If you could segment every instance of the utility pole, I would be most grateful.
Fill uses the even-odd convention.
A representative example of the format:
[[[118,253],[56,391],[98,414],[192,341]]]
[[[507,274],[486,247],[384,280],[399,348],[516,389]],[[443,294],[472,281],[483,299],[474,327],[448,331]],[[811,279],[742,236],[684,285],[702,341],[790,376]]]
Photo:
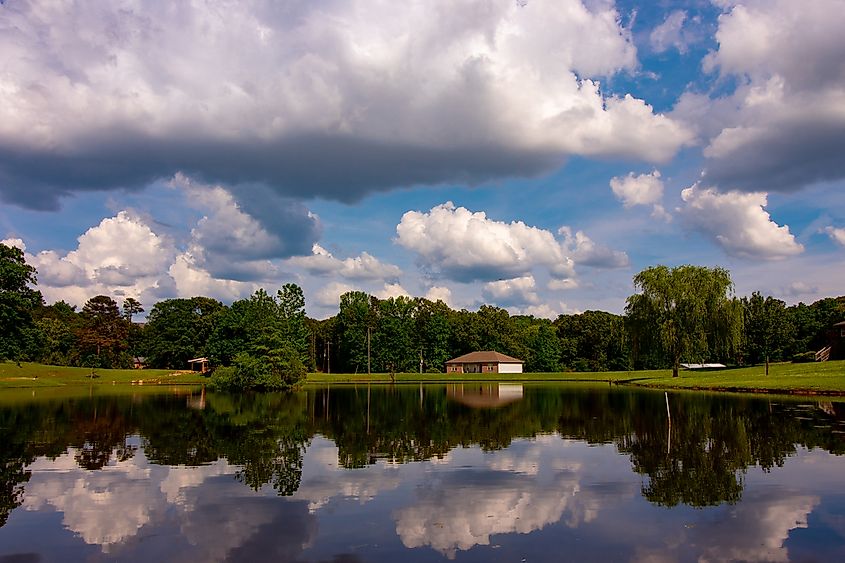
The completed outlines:
[[[367,362],[368,372],[367,370],[368,375],[371,375],[371,329],[368,325],[367,330]]]
[[[424,365],[423,357],[423,353],[421,348],[420,350],[420,354],[419,369],[419,373],[422,374],[423,372],[423,363]]]
[[[326,360],[327,368],[327,373],[329,374],[331,373],[330,364],[330,355],[331,357],[330,346],[331,341],[329,338],[326,342],[327,350]]]

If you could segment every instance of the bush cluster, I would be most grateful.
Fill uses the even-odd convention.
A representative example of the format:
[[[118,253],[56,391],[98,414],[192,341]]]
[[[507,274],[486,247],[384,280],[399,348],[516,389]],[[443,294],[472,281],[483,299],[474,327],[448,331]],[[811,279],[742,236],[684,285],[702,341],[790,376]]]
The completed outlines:
[[[257,390],[266,391],[291,389],[304,379],[306,373],[306,369],[297,352],[287,345],[282,348],[263,350],[257,355],[244,352],[237,354],[232,365],[215,369],[210,381],[210,386],[215,389],[224,390]]]

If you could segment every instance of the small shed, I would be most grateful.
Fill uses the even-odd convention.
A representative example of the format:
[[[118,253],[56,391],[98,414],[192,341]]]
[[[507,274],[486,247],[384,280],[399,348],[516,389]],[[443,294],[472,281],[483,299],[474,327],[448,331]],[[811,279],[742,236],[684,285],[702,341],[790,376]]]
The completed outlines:
[[[133,368],[136,369],[142,369],[146,368],[146,358],[142,356],[137,356],[133,357]]]
[[[198,371],[204,374],[210,371],[210,363],[208,358],[204,357],[201,357],[188,360],[190,367],[191,371]]]
[[[495,351],[477,351],[457,357],[446,362],[446,373],[522,373],[524,361],[506,355]]]

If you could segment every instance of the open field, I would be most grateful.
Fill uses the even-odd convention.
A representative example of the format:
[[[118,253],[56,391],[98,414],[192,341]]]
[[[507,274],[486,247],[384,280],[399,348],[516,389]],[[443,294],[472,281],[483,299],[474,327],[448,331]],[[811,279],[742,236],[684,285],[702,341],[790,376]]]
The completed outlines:
[[[206,382],[207,378],[197,373],[185,372],[175,372],[171,370],[95,369],[93,378],[91,368],[64,367],[29,363],[23,363],[1,362],[0,367],[0,389],[13,387],[54,387],[84,385],[140,384],[145,385],[172,384],[196,384]]]
[[[671,370],[630,371],[620,372],[576,372],[508,374],[461,374],[457,376],[442,374],[396,374],[396,383],[480,381],[547,382],[606,382],[660,388],[695,389],[746,392],[845,395],[845,361],[829,361],[831,362],[798,364],[786,363],[770,364],[770,374],[766,377],[764,366],[758,366],[710,371],[682,371],[678,378],[672,378]],[[340,383],[390,383],[390,377],[385,374],[318,374],[308,375],[307,384]]]
[[[444,383],[486,381],[519,382],[595,382],[663,388],[694,389],[747,392],[845,395],[845,361],[797,364],[788,363],[770,364],[770,376],[765,376],[763,366],[759,366],[700,372],[682,371],[679,378],[671,378],[671,370],[502,374],[426,374],[408,373],[396,374],[395,383]],[[24,388],[131,384],[158,385],[201,384],[207,382],[207,378],[196,373],[167,370],[115,370],[97,369],[92,379],[90,368],[73,368],[24,363],[19,367],[13,363],[0,363],[0,388]],[[307,376],[306,384],[391,383],[389,374],[335,374],[313,373]]]

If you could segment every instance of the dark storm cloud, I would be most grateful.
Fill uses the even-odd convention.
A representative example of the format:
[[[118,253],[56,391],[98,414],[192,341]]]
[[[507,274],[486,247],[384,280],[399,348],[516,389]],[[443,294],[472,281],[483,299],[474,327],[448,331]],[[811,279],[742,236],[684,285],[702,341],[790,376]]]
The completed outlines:
[[[200,5],[147,2],[40,3],[36,0],[0,12],[0,200],[35,209],[57,210],[62,197],[85,190],[138,189],[179,172],[208,184],[220,184],[237,193],[242,207],[264,211],[258,199],[240,185],[262,185],[281,196],[297,199],[318,197],[353,203],[374,192],[415,185],[469,184],[541,174],[559,167],[569,155],[618,156],[664,162],[693,139],[690,131],[633,96],[604,96],[594,79],[637,68],[636,51],[611,4],[584,4],[579,0],[548,0],[517,8],[514,4],[467,1],[412,2],[401,5],[370,4],[367,0],[282,4],[247,0],[233,4],[210,0]],[[269,226],[268,213],[256,213]]]
[[[353,203],[369,193],[403,186],[452,182],[473,184],[505,177],[534,175],[549,171],[563,163],[560,154],[518,150],[497,145],[450,148],[421,146],[319,134],[291,136],[271,141],[231,142],[192,138],[155,139],[132,133],[115,131],[78,142],[73,151],[61,152],[26,150],[11,146],[0,147],[0,194],[5,201],[33,209],[54,210],[58,208],[60,198],[77,191],[120,189],[139,189],[154,181],[181,172],[208,182],[241,187],[233,189],[246,209],[266,211],[266,206],[251,194],[264,191],[253,186],[263,184],[278,195],[301,198],[320,197]]]
[[[783,121],[770,124],[750,142],[744,143],[725,154],[707,160],[704,182],[728,189],[740,189],[748,191],[769,191],[792,192],[816,183],[835,181],[845,178],[845,122],[826,119],[822,120]]]

